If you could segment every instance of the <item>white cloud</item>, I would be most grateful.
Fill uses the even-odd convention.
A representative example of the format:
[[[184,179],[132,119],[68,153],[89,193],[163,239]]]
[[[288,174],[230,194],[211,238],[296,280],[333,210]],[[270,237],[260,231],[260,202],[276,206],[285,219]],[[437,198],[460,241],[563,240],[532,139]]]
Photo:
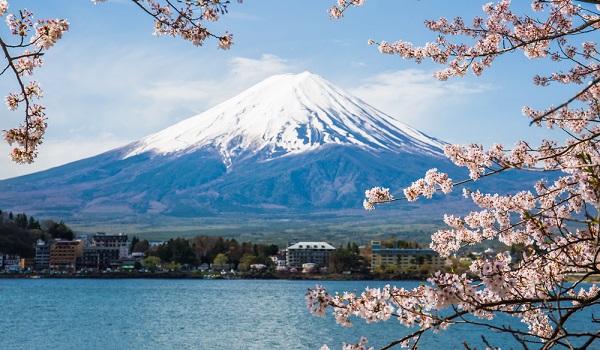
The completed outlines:
[[[264,54],[258,59],[239,57],[232,58],[229,62],[231,68],[231,74],[244,81],[253,80],[261,80],[275,74],[286,73],[294,66],[289,61],[272,54]]]
[[[275,55],[263,54],[259,59],[240,57],[234,57],[229,60],[225,71],[221,75],[199,80],[192,75],[185,79],[180,77],[175,80],[170,78],[160,79],[153,83],[140,88],[138,92],[141,96],[150,97],[152,102],[172,105],[185,104],[191,108],[201,111],[210,108],[261,81],[275,74],[287,73],[293,70],[293,64]]]
[[[441,82],[436,80],[430,71],[415,69],[402,70],[380,73],[362,80],[358,85],[346,89],[361,99],[387,114],[399,120],[420,130],[431,133],[435,136],[436,125],[443,125],[443,120],[452,119],[458,111],[462,109],[480,94],[492,89],[490,86],[463,81],[449,82]]]
[[[379,73],[359,81],[356,85],[345,88],[361,99],[394,118],[430,135],[451,143],[464,144],[474,142],[489,146],[495,142],[510,146],[517,140],[528,139],[534,143],[544,138],[556,138],[556,133],[552,133],[543,128],[528,128],[528,119],[521,115],[520,101],[512,92],[513,98],[503,98],[512,87],[499,84],[482,83],[473,79],[465,78],[443,81],[436,80],[432,75],[433,71],[413,69]]]

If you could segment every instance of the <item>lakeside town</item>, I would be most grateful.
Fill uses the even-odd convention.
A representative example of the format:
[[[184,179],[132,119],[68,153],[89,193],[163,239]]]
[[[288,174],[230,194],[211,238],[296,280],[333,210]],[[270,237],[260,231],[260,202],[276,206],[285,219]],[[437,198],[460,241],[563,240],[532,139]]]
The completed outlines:
[[[75,234],[65,223],[49,221],[41,223],[25,214],[13,214],[0,211],[0,276],[5,277],[101,277],[105,278],[132,277],[232,278],[348,278],[425,279],[437,270],[466,271],[472,259],[483,254],[470,252],[460,257],[443,258],[436,252],[417,243],[394,238],[375,240],[364,246],[349,242],[336,248],[328,242],[314,241],[295,241],[282,248],[274,244],[258,244],[250,242],[239,242],[219,236],[199,235],[191,239],[175,238],[165,241],[149,241],[123,233]]]

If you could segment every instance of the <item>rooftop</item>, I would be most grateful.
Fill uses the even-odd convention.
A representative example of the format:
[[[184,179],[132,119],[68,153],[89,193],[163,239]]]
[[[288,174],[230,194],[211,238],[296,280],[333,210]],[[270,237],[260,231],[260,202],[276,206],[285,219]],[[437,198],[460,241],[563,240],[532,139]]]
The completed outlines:
[[[287,249],[322,249],[331,250],[331,249],[335,250],[335,248],[326,242],[298,242],[288,247]]]

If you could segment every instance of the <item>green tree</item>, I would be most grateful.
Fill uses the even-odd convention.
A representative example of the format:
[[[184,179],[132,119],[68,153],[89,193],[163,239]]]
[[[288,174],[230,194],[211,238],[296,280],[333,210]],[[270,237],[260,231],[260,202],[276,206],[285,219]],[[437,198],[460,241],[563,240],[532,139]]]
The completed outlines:
[[[136,244],[140,241],[138,237],[137,236],[133,236],[133,238],[131,240],[130,249],[130,253],[134,251],[134,248]]]
[[[279,254],[279,249],[278,245],[274,244],[270,244],[266,246],[265,245],[264,254],[267,256],[273,256]]]
[[[141,240],[136,243],[132,250],[134,252],[146,252],[149,248],[149,242],[146,240]]]
[[[191,264],[193,265],[197,263],[196,256],[190,245],[188,240],[180,237],[174,239],[170,239],[167,243],[162,245],[158,247],[156,251],[156,255],[164,261],[170,261],[181,264]]]
[[[164,268],[169,270],[172,271],[176,271],[181,270],[181,267],[182,265],[178,263],[171,261],[173,262],[165,263],[163,266]]]
[[[142,261],[142,265],[148,270],[154,272],[156,272],[161,264],[161,259],[155,256],[149,256]]]
[[[330,262],[329,267],[332,272],[340,272],[350,270],[362,269],[365,265],[364,261],[362,257],[351,250],[345,249],[339,249],[330,256]]]
[[[256,259],[257,257],[251,254],[246,253],[241,259],[241,260],[238,266],[238,270],[245,271],[249,270],[251,265],[256,263]]]
[[[29,219],[29,221],[27,227],[28,230],[37,229],[41,229],[40,223],[37,220],[36,221],[32,215]]]
[[[36,230],[28,231],[15,225],[0,225],[0,253],[9,254],[18,254],[24,258],[31,258],[35,256],[35,251],[34,246],[37,239],[41,238],[41,232]]]
[[[49,227],[48,232],[54,240],[55,239],[60,239],[71,240],[74,238],[74,234],[72,230],[62,221],[59,223],[53,222],[53,224]]]
[[[223,269],[228,268],[228,264],[229,260],[227,256],[225,254],[221,253],[219,253],[215,258],[213,262],[213,268],[216,269]]]
[[[426,260],[426,256],[424,255],[417,255],[416,257],[412,258],[410,262],[413,264],[418,265],[420,266],[424,264]]]
[[[227,241],[228,245],[228,250],[225,254],[229,257],[230,263],[231,263],[235,266],[239,264],[244,253],[243,253],[241,245],[234,239]]]
[[[21,214],[17,214],[16,219],[14,220],[16,225],[20,228],[25,229],[27,228],[28,220],[28,218],[26,214],[24,213],[19,213]]]
[[[271,267],[271,266],[273,263],[269,256],[266,255],[261,253],[256,258],[255,263],[258,264],[262,264],[267,266],[267,268]]]

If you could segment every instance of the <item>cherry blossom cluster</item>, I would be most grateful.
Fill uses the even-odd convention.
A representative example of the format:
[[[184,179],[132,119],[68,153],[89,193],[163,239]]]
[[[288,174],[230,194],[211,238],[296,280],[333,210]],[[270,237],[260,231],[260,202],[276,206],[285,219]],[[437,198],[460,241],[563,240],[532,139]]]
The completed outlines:
[[[69,26],[68,22],[64,20],[54,19],[48,20],[41,20],[36,22],[35,29],[36,33],[31,39],[31,43],[38,48],[47,50],[51,47],[60,39],[61,39],[64,32],[68,31]]]
[[[135,1],[135,3],[147,13],[153,17],[155,21],[154,34],[159,36],[164,35],[175,37],[180,37],[191,42],[194,46],[201,46],[208,38],[212,37],[218,39],[218,47],[225,50],[229,49],[233,43],[233,35],[227,32],[222,35],[217,35],[208,30],[202,23],[205,21],[212,22],[219,20],[220,16],[226,14],[228,11],[229,0],[221,1],[200,0],[180,2],[183,7],[177,7],[172,1],[154,0]],[[99,1],[92,0],[95,4]],[[238,0],[241,4],[244,0]]]
[[[446,194],[451,192],[453,185],[452,181],[447,174],[438,172],[435,168],[429,170],[426,174],[425,178],[416,181],[409,187],[404,190],[405,199],[412,201],[416,200],[420,195],[431,198],[436,191],[439,190]],[[374,204],[387,203],[395,200],[393,196],[389,193],[389,188],[376,187],[365,191],[365,195],[366,199],[363,202],[363,207],[368,210],[374,210]]]
[[[366,343],[367,345],[368,341],[365,337],[361,337],[360,341],[358,343],[354,344],[343,343],[342,350],[374,350],[374,348],[372,347],[367,348]],[[330,350],[330,349],[327,345],[323,345],[320,349],[321,350]]]
[[[510,148],[497,144],[487,148],[477,144],[445,146],[444,153],[455,165],[468,169],[470,177],[456,183],[434,168],[404,190],[404,197],[392,199],[415,200],[419,197],[431,198],[436,191],[448,193],[455,187],[471,181],[472,186],[488,177],[515,170],[540,172],[540,180],[531,188],[508,194],[484,193],[478,190],[463,190],[463,195],[479,208],[463,216],[444,214],[444,222],[448,227],[433,233],[430,247],[443,256],[451,256],[462,248],[495,239],[509,247],[521,247],[520,252],[513,256],[502,254],[472,261],[468,275],[438,272],[428,280],[429,284],[408,290],[388,286],[382,289],[331,295],[319,285],[308,300],[315,314],[323,315],[326,308],[331,308],[339,325],[349,325],[351,316],[374,322],[397,318],[403,326],[417,327],[415,331],[389,344],[415,348],[422,335],[429,330],[440,331],[460,322],[469,322],[516,336],[524,345],[569,347],[571,339],[584,339],[588,345],[600,343],[600,337],[594,330],[575,333],[571,331],[572,315],[600,303],[600,287],[581,284],[587,277],[600,275],[600,247],[598,218],[600,207],[600,69],[596,37],[600,24],[600,1],[548,0],[531,0],[531,13],[519,14],[513,12],[510,0],[500,0],[482,6],[483,15],[468,21],[460,17],[425,22],[425,26],[439,35],[434,41],[418,46],[402,40],[391,43],[382,40],[378,45],[382,53],[393,54],[420,63],[428,59],[445,67],[434,74],[441,81],[470,72],[478,76],[491,66],[494,61],[508,54],[521,51],[527,59],[546,59],[556,64],[556,71],[545,76],[533,76],[534,86],[545,87],[558,84],[578,86],[573,95],[541,111],[527,106],[521,111],[534,125],[563,130],[566,141],[543,140],[538,147],[521,140]],[[376,204],[392,201],[389,191],[377,187],[366,192],[365,208],[372,210]],[[527,327],[526,331],[507,329],[490,321],[500,313],[519,318]],[[331,18],[340,18],[349,7],[363,5],[362,1],[338,1],[330,11]],[[473,322],[463,318],[468,313],[482,321]]]
[[[329,10],[328,11],[331,19],[338,19],[343,17],[343,14],[346,9],[351,6],[360,6],[364,4],[366,0],[338,0],[336,5],[335,5]]]
[[[425,177],[414,182],[407,188],[403,191],[405,196],[408,201],[415,201],[419,196],[423,196],[427,198],[431,198],[435,192],[439,189],[445,194],[451,193],[453,185],[452,181],[447,174],[438,172],[436,168],[434,168],[427,171]]]
[[[393,200],[393,196],[389,192],[389,188],[376,187],[369,190],[366,190],[365,193],[366,198],[363,203],[364,208],[367,210],[374,210],[374,204],[383,203],[389,202]]]
[[[9,5],[8,4],[7,0],[0,0],[0,16],[4,16],[8,10]]]
[[[8,130],[3,130],[3,139],[10,145],[16,146],[10,154],[11,159],[18,163],[31,163],[37,155],[37,148],[41,143],[47,126],[44,107],[34,102],[43,97],[43,91],[39,83],[34,80],[27,81],[25,77],[33,75],[35,69],[42,66],[43,62],[41,56],[61,38],[64,32],[69,31],[69,24],[66,20],[56,19],[33,21],[33,13],[25,9],[18,11],[18,14],[7,14],[8,8],[8,1],[0,1],[0,12],[2,16],[6,15],[6,23],[12,35],[18,37],[16,44],[7,43],[4,39],[0,41],[7,63],[1,73],[12,72],[16,78],[21,91],[8,94],[5,98],[7,108],[12,111],[23,108],[25,112],[25,122],[18,127]]]

